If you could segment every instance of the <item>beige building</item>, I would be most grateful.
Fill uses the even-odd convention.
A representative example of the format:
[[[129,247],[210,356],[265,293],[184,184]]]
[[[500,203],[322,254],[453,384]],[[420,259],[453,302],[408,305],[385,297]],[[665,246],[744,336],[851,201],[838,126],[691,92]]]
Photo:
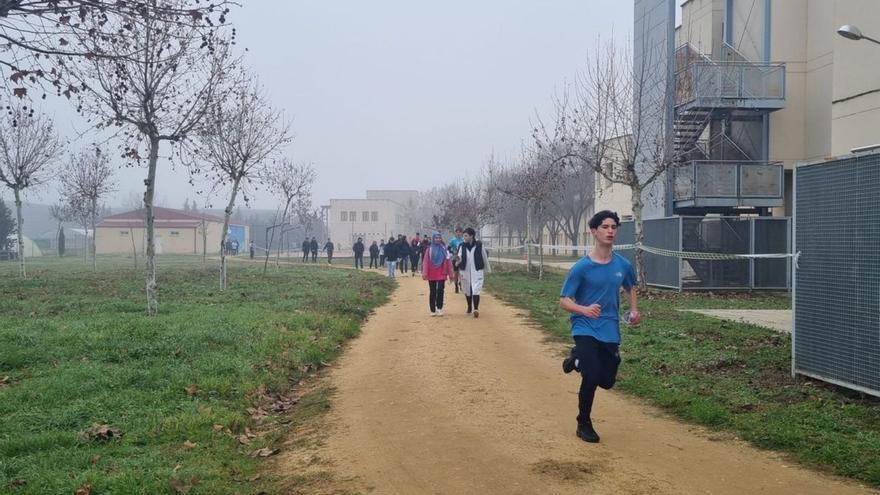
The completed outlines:
[[[367,190],[365,199],[331,199],[329,205],[323,208],[330,238],[336,246],[337,250],[345,252],[350,251],[351,247],[358,237],[362,237],[367,248],[374,241],[378,242],[400,234],[411,236],[418,230],[418,226],[414,225],[413,214],[417,206],[418,191],[410,190]],[[325,239],[318,244],[323,245]]]
[[[731,59],[724,46],[732,46],[737,54],[748,61],[785,64],[784,107],[769,113],[762,135],[747,136],[750,142],[766,140],[765,160],[784,164],[785,206],[773,209],[775,214],[791,215],[791,171],[797,163],[846,154],[856,148],[880,143],[880,72],[875,61],[880,60],[880,46],[868,41],[853,41],[838,35],[836,30],[844,25],[856,25],[865,35],[880,39],[880,2],[873,0],[687,0],[681,4],[681,24],[676,30],[676,47],[687,43],[713,60]]]
[[[218,254],[220,250],[220,239],[224,220],[220,217],[199,213],[159,207],[154,207],[155,220],[154,227],[156,254]],[[131,254],[135,252],[141,256],[146,250],[145,214],[144,210],[134,210],[107,217],[96,226],[96,248],[98,254]],[[231,224],[227,240],[235,239],[238,243],[239,252],[246,252],[250,238],[247,226]]]

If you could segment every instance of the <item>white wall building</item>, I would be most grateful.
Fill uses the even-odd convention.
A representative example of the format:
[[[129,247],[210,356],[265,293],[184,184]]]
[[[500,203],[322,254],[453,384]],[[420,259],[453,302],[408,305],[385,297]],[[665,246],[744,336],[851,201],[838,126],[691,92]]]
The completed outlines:
[[[327,227],[331,239],[340,251],[350,251],[351,247],[358,237],[362,237],[367,248],[372,242],[403,234],[409,236],[414,235],[419,227],[413,225],[412,216],[418,197],[418,191],[410,190],[367,190],[365,199],[331,199],[329,206],[325,207]],[[323,239],[320,244],[327,241]]]

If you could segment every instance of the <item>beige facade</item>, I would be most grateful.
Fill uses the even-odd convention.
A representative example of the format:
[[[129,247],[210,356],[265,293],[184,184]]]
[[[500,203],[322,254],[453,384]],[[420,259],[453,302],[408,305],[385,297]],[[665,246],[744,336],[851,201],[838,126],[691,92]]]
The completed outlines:
[[[218,217],[163,208],[155,208],[154,236],[157,254],[219,254],[223,219]],[[137,210],[107,217],[96,228],[96,248],[98,254],[144,255],[146,248],[146,231],[144,227],[143,210]],[[250,239],[247,227],[241,226],[244,231],[244,242],[239,242],[239,252],[246,252]]]
[[[837,35],[836,30],[845,23],[855,25],[868,36],[880,39],[880,2],[873,0],[688,0],[681,5],[681,25],[676,32],[676,46],[689,42],[704,53],[713,54],[724,37],[725,21],[729,19],[729,39],[734,48],[749,60],[759,62],[786,63],[785,107],[769,114],[768,160],[783,163],[788,171],[799,163],[847,154],[851,149],[880,143],[880,72],[875,61],[880,59],[880,46],[867,41],[852,41]],[[786,205],[790,205],[790,173],[786,172]],[[789,206],[775,210],[774,214],[790,214]],[[732,9],[729,18],[725,10],[728,4]],[[763,36],[769,24],[769,38]],[[765,18],[768,6],[770,19]]]
[[[417,227],[413,225],[412,215],[418,196],[418,191],[382,191],[372,190],[366,192],[366,199],[331,199],[325,213],[329,235],[338,250],[345,252],[349,250],[358,237],[362,237],[367,247],[374,241],[378,242],[400,234],[410,236],[416,233]],[[325,238],[320,244],[326,242]]]

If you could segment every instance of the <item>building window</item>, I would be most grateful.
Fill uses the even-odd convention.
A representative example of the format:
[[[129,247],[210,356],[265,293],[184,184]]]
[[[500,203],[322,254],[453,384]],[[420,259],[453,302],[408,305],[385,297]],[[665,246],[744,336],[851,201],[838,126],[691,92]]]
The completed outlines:
[[[368,222],[370,219],[370,212],[366,211],[362,211],[362,221],[364,222]]]
[[[120,231],[120,235],[123,236],[127,236],[129,235],[129,231],[125,230],[127,231]]]
[[[175,237],[179,236],[180,234],[180,232],[178,231],[170,231],[170,236]]]
[[[355,222],[356,220],[356,211],[350,211],[349,214],[349,219],[351,222]]]
[[[372,211],[371,214],[371,221],[373,222],[377,222],[378,220],[378,212],[376,211]]]
[[[344,222],[348,220],[348,212],[346,211],[341,211],[341,213],[340,220]]]

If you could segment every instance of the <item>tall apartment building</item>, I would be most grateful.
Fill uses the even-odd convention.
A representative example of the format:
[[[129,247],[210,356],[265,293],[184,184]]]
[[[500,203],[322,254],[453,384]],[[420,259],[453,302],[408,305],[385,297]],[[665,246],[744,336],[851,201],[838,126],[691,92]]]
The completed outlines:
[[[667,73],[671,97],[663,100],[668,118],[656,127],[681,163],[662,182],[665,192],[647,199],[646,216],[666,216],[674,214],[751,213],[787,215],[791,213],[791,172],[796,163],[849,153],[851,149],[880,143],[880,71],[874,61],[880,59],[880,45],[849,40],[835,34],[840,25],[855,24],[866,34],[880,37],[880,2],[872,0],[635,0],[634,60],[637,67],[650,58],[653,69]],[[680,7],[680,23],[676,23],[676,7]]]

